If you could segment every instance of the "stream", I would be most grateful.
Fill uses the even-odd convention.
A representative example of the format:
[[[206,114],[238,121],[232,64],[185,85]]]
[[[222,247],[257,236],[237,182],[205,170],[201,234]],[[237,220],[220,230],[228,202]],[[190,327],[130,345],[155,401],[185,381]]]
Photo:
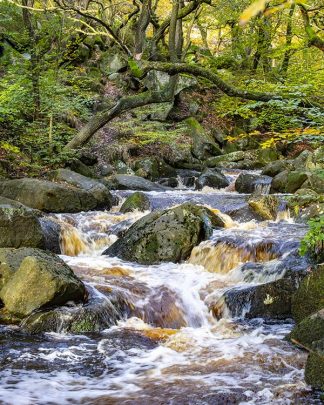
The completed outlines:
[[[304,381],[303,376],[307,353],[291,345],[284,337],[292,330],[292,320],[267,321],[261,318],[247,319],[243,317],[248,309],[237,303],[235,313],[227,308],[221,297],[226,291],[276,280],[283,276],[285,269],[283,261],[298,248],[299,242],[307,230],[305,225],[294,223],[283,210],[275,221],[256,222],[244,213],[246,195],[238,194],[230,188],[223,190],[204,189],[200,192],[182,188],[163,192],[147,192],[153,209],[162,209],[190,201],[233,215],[226,228],[215,230],[210,240],[203,242],[194,249],[189,260],[180,264],[169,263],[147,266],[127,262],[101,254],[127,227],[146,213],[121,214],[116,206],[110,211],[54,215],[65,226],[62,240],[63,258],[86,283],[93,301],[107,308],[116,307],[116,315],[112,326],[96,333],[76,334],[64,330],[65,318],[74,307],[62,310],[57,332],[31,335],[14,326],[0,326],[0,403],[13,405],[88,404],[176,405],[191,404],[320,404]],[[131,192],[118,190],[117,194],[122,201]],[[115,302],[123,302],[128,309],[121,311]],[[246,266],[247,262],[258,265]]]

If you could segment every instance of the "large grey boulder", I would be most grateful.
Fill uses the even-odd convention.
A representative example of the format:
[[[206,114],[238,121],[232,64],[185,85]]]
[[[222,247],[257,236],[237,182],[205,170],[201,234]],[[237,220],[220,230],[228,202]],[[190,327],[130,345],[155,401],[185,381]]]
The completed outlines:
[[[89,192],[76,187],[65,184],[58,184],[54,182],[29,178],[24,178],[22,179],[8,180],[0,182],[0,195],[7,198],[15,200],[29,207],[37,209],[46,212],[53,212],[57,213],[62,212],[74,212],[87,211],[98,207],[98,202],[91,192]]]
[[[235,182],[235,190],[241,193],[248,193],[246,194],[255,193],[263,193],[267,194],[270,190],[270,186],[272,181],[272,178],[268,176],[264,176],[251,173],[241,173],[238,177]]]
[[[74,274],[72,270],[58,257],[53,254],[47,253],[38,249],[23,248],[21,249],[0,249],[0,278],[1,282],[0,299],[4,306],[5,311],[10,313],[19,317],[24,317],[39,309],[61,305],[65,304],[70,301],[79,302],[85,300],[87,293],[84,285]]]
[[[298,287],[299,281],[298,277],[288,277],[263,284],[245,287],[235,287],[225,292],[223,296],[213,307],[213,312],[216,317],[220,318],[224,315],[225,311],[229,311],[232,317],[244,317],[250,319],[260,317],[268,319],[283,319],[292,317],[292,297]]]
[[[198,178],[196,182],[196,188],[199,190],[206,186],[219,189],[227,187],[229,184],[229,182],[219,169],[205,169],[201,175]]]
[[[188,203],[175,208],[162,211],[157,211],[149,214],[139,220],[126,231],[123,237],[118,240],[103,253],[104,255],[115,256],[125,260],[146,264],[151,264],[170,261],[175,262],[179,262],[188,258],[193,248],[211,235],[213,226],[220,225],[217,216],[205,207],[197,206]]]
[[[138,176],[130,175],[119,175],[119,174],[107,178],[108,183],[109,182],[111,189],[120,190],[130,190],[151,191],[163,191],[167,189],[160,185]]]
[[[50,218],[44,217],[40,211],[32,209],[16,201],[8,199],[4,197],[0,197],[0,248],[8,247],[9,248],[32,247],[48,250],[59,254],[61,253],[60,246],[60,225]]]
[[[43,231],[39,219],[31,210],[27,210],[24,208],[20,208],[0,206],[0,247],[12,247],[16,248],[23,247],[33,247],[42,248],[44,245],[44,240]]]
[[[312,190],[320,194],[324,193],[324,179],[323,175],[322,170],[295,170],[291,171],[285,170],[277,174],[274,178],[271,187],[271,192],[293,193],[302,188]]]
[[[79,188],[89,193],[94,197],[97,202],[97,208],[103,208],[110,209],[112,205],[113,198],[106,186],[96,180],[92,178],[87,177],[68,169],[59,169],[52,173],[52,179],[59,182],[64,182],[68,184]]]

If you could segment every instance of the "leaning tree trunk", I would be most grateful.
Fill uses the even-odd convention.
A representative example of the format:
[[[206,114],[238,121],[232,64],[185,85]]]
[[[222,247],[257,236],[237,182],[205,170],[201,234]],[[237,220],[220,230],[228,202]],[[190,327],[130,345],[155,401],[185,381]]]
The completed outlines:
[[[147,91],[138,95],[122,97],[116,104],[109,109],[95,115],[78,133],[66,146],[64,150],[75,149],[87,143],[94,134],[114,118],[129,110],[146,105],[165,102],[173,99],[173,94],[167,90],[164,92]]]

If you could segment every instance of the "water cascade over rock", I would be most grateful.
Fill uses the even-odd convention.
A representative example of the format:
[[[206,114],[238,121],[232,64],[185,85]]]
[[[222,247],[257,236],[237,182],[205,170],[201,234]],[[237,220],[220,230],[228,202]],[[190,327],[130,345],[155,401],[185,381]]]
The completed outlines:
[[[54,404],[59,397],[62,403],[147,403],[168,403],[170,398],[180,405],[185,397],[204,404],[240,403],[269,404],[275,397],[292,404],[302,396],[314,400],[303,379],[303,368],[306,363],[307,353],[298,349],[284,338],[293,328],[290,318],[298,301],[296,291],[298,284],[303,289],[303,278],[308,275],[309,261],[298,254],[299,242],[307,230],[305,225],[293,222],[286,214],[286,204],[282,196],[259,195],[266,191],[263,187],[254,195],[237,194],[232,188],[241,171],[234,170],[222,172],[231,186],[220,189],[208,186],[198,191],[183,184],[173,191],[169,189],[144,191],[143,195],[151,210],[150,214],[136,210],[120,212],[125,199],[135,193],[131,190],[116,190],[111,193],[121,202],[107,211],[53,214],[40,220],[56,224],[59,229],[59,247],[64,261],[76,280],[82,280],[82,297],[50,301],[46,305],[39,288],[37,294],[27,295],[35,305],[22,313],[18,304],[10,317],[5,307],[11,308],[8,285],[14,273],[2,263],[10,260],[4,258],[0,267],[0,318],[3,323],[16,323],[20,327],[0,326],[1,340],[0,363],[3,367],[0,372],[2,385],[16,389],[6,391],[6,399],[0,391],[0,400],[14,403],[22,392],[40,404],[45,389]],[[316,387],[320,386],[319,346],[312,343],[312,352],[306,366],[306,379]],[[306,317],[291,336],[302,343],[305,329],[303,323],[322,323],[320,315]],[[51,270],[39,264],[37,279],[44,284],[44,278]],[[183,179],[188,174],[197,179],[197,173],[180,173]],[[18,260],[13,267],[25,271]],[[61,260],[55,268],[66,265]],[[37,392],[33,387],[37,379]]]

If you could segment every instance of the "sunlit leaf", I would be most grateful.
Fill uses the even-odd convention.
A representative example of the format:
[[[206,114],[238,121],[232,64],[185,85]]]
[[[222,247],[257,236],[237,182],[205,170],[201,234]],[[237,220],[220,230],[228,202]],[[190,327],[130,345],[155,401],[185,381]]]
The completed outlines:
[[[249,20],[264,10],[268,2],[268,0],[258,0],[254,2],[248,7],[247,7],[241,15],[239,20],[241,25],[245,25]]]

